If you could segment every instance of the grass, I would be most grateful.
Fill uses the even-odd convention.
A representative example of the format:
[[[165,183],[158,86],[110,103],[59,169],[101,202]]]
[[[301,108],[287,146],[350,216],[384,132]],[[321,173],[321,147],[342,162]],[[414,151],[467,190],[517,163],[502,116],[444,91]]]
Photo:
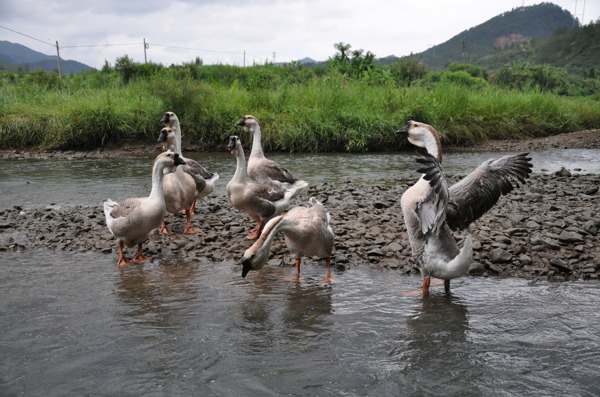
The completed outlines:
[[[395,140],[393,131],[411,119],[429,123],[437,129],[446,144],[469,145],[489,139],[539,137],[578,130],[600,128],[600,104],[592,97],[568,97],[532,90],[511,90],[498,88],[482,80],[475,85],[462,83],[457,79],[442,79],[437,83],[420,85],[375,84],[333,73],[321,75],[302,74],[295,70],[291,78],[280,77],[275,83],[265,77],[266,69],[259,73],[251,68],[236,79],[232,67],[211,67],[213,75],[203,78],[190,78],[187,74],[176,78],[165,73],[123,84],[113,75],[104,76],[98,71],[89,75],[67,76],[61,84],[49,86],[24,79],[14,81],[0,80],[0,148],[63,149],[95,149],[111,143],[155,141],[162,126],[159,121],[163,112],[169,110],[177,113],[182,123],[185,141],[197,144],[208,150],[223,150],[228,136],[241,131],[234,124],[244,114],[252,114],[260,120],[263,127],[263,143],[266,149],[301,152],[361,152],[394,150],[404,143]],[[226,76],[219,80],[214,73],[220,73]]]

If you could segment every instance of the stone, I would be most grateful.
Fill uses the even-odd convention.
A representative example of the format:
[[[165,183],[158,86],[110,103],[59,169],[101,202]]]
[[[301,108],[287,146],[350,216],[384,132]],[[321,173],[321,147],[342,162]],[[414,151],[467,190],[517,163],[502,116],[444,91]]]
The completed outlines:
[[[581,242],[584,240],[582,235],[576,232],[571,231],[563,230],[558,237],[559,241],[562,243],[576,243]]]
[[[503,263],[510,262],[512,258],[512,254],[506,250],[501,248],[496,248],[491,250],[489,254],[489,258],[492,263]]]

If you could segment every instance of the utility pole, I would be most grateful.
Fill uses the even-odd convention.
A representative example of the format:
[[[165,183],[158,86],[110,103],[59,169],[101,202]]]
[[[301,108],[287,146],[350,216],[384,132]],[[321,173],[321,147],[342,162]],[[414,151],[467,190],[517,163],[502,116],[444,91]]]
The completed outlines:
[[[57,59],[58,67],[58,71],[59,79],[62,79],[61,65],[60,60],[59,46],[58,41],[56,41]]]
[[[245,67],[246,61],[246,52],[244,49],[243,56],[243,67]]]
[[[145,63],[147,63],[147,56],[146,51],[149,47],[149,45],[150,44],[146,43],[145,37],[143,40],[144,48],[144,55]]]

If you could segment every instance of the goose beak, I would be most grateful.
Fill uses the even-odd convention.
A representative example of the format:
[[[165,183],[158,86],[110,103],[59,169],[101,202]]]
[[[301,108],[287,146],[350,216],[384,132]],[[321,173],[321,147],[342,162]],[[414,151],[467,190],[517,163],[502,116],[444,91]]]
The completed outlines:
[[[167,134],[162,131],[161,132],[160,134],[157,142],[164,142],[166,140]]]
[[[242,118],[235,124],[239,126],[244,126],[245,124],[245,120],[246,119]]]
[[[396,135],[404,136],[408,136],[408,133],[410,125],[410,121],[400,129],[396,131],[395,132]]]
[[[227,148],[230,152],[231,151],[235,148],[235,139],[232,135],[232,137],[230,137],[228,143]]]
[[[252,270],[252,266],[250,262],[250,260],[251,259],[243,257],[241,262],[242,264],[242,277],[245,278],[249,271]]]
[[[161,122],[165,123],[169,121],[169,115],[165,113],[160,120]]]
[[[186,164],[184,160],[181,158],[179,154],[175,153],[174,156],[174,158],[175,166],[180,165]]]

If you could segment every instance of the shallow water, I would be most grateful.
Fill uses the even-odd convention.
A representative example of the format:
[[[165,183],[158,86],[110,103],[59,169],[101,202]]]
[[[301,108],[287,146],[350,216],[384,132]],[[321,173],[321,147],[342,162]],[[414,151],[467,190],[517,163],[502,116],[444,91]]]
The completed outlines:
[[[594,396],[600,394],[600,312],[600,284],[596,282],[532,283],[516,279],[462,278],[453,282],[451,295],[444,295],[442,286],[433,286],[431,298],[404,295],[420,285],[420,278],[401,276],[398,272],[350,266],[345,272],[334,271],[337,282],[330,285],[320,282],[325,270],[323,266],[307,264],[303,269],[305,280],[298,284],[284,280],[295,271],[291,267],[265,268],[242,279],[239,266],[229,263],[209,263],[162,260],[123,269],[115,268],[113,255],[53,253],[4,253],[0,270],[0,390],[2,395],[21,396],[107,395],[182,396],[198,395],[241,396],[316,395],[320,396],[395,395],[480,395],[518,396],[559,395]]]
[[[150,179],[153,157],[131,157],[99,159],[0,160],[0,208],[20,205],[25,207],[44,206],[49,204],[72,205],[96,205],[109,198],[119,201],[129,197],[146,196],[152,184]],[[417,176],[413,153],[378,154],[272,154],[268,156],[286,166],[297,176],[313,184],[324,182],[334,183],[349,180],[368,183],[379,183],[405,177]],[[575,173],[600,174],[600,150],[562,149],[532,152],[533,173],[554,172],[564,167]],[[214,194],[224,195],[226,185],[235,171],[235,158],[227,153],[196,153],[189,156],[197,160],[209,170],[219,173],[220,177]],[[465,175],[487,159],[499,157],[509,153],[449,153],[444,155],[444,167],[446,175]]]

